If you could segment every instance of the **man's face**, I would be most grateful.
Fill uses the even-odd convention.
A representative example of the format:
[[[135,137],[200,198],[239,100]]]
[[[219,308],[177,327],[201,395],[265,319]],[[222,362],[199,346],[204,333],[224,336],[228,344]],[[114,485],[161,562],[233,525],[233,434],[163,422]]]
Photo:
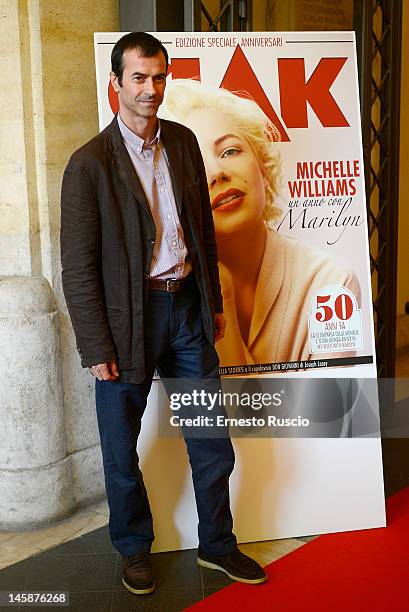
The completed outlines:
[[[156,116],[158,109],[163,100],[166,83],[166,61],[164,55],[160,50],[157,55],[150,57],[142,57],[137,50],[129,50],[124,52],[122,59],[123,69],[122,86],[119,85],[117,76],[111,72],[111,82],[115,90],[118,94],[120,112],[123,117],[136,118],[141,117],[148,118]]]

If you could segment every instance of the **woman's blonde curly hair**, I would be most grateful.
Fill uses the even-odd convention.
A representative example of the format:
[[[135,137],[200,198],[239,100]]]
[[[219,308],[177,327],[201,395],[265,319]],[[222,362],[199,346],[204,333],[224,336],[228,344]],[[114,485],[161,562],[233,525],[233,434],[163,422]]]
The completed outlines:
[[[266,201],[263,213],[263,217],[268,224],[272,224],[281,214],[281,210],[274,203],[275,197],[278,192],[281,180],[281,158],[273,143],[280,140],[280,134],[275,126],[252,99],[248,99],[224,89],[204,85],[195,80],[183,79],[176,79],[167,83],[164,103],[161,108],[160,117],[177,121],[183,124],[185,119],[193,109],[210,107],[226,113],[234,122],[240,132],[253,151],[265,180],[265,195]]]

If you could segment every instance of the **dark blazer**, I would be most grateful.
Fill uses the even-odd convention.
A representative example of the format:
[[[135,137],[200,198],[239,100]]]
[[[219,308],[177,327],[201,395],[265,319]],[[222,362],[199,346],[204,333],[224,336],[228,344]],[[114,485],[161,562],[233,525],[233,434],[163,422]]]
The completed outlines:
[[[144,312],[146,308],[147,288],[146,277],[149,273],[155,238],[155,228],[150,209],[140,182],[123,142],[116,117],[108,127],[73,154],[64,172],[61,202],[61,250],[63,290],[72,322],[83,367],[88,367],[117,358],[122,381],[138,383],[144,379]],[[201,295],[201,314],[205,332],[210,342],[214,342],[214,313],[223,311],[217,263],[217,252],[212,215],[204,166],[196,138],[189,129],[179,124],[161,119],[161,135],[168,158],[177,207],[193,269]]]

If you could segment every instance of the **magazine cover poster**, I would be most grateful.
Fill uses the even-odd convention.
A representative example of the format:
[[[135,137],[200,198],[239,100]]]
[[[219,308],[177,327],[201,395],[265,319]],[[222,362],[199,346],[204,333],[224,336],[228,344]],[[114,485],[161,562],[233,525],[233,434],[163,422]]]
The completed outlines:
[[[159,117],[185,124],[195,133],[203,157],[218,245],[220,274],[227,325],[225,338],[217,344],[223,376],[274,376],[294,378],[376,378],[376,374],[357,72],[354,34],[349,32],[277,33],[155,33],[169,52],[169,68],[164,101],[159,110]],[[231,497],[237,537],[240,542],[385,526],[385,519],[380,438],[376,435],[371,439],[235,438],[236,466],[231,483]],[[119,108],[116,93],[109,87],[110,55],[115,42],[125,33],[99,33],[95,35],[95,49],[100,129],[106,128]],[[194,547],[197,542],[197,522],[193,489],[186,487],[174,507],[174,522],[182,526],[176,539],[167,530],[157,535],[156,550]],[[163,439],[155,438],[157,413],[167,408],[150,397],[140,448],[141,456],[149,457],[142,468],[148,481],[163,480],[163,464],[150,454],[152,448],[166,449]],[[182,462],[177,445],[169,456],[166,491],[180,491]],[[161,518],[168,503],[162,496],[162,487],[157,487],[158,497],[152,500],[154,515]],[[174,457],[181,460],[176,470]],[[377,413],[376,398],[372,410]]]
[[[354,32],[272,33],[236,33],[160,33],[161,40],[168,50],[170,63],[165,99],[158,116],[185,124],[195,133],[204,159],[218,247],[220,276],[227,324],[225,336],[217,345],[222,374],[257,374],[322,371],[329,368],[331,377],[359,365],[359,376],[376,376],[363,165]],[[101,130],[109,123],[117,109],[116,95],[109,85],[110,53],[120,34],[96,34],[97,80]]]

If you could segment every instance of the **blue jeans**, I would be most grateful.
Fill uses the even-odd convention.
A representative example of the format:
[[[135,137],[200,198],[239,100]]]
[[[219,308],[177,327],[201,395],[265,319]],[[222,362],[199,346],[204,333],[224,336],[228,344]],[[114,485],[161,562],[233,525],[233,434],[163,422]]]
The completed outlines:
[[[147,376],[142,384],[123,383],[118,381],[96,381],[96,403],[107,494],[110,511],[109,529],[112,543],[121,555],[127,556],[144,551],[150,551],[154,537],[151,511],[139,464],[136,446],[141,427],[141,419],[144,412],[155,368],[164,378],[207,378],[218,379],[218,369],[219,361],[214,346],[208,342],[202,327],[200,311],[200,298],[197,286],[194,281],[182,290],[174,293],[162,291],[149,291],[148,306],[145,319],[145,355]],[[191,468],[199,520],[198,531],[200,547],[209,554],[219,555],[234,551],[237,540],[232,532],[233,524],[229,499],[229,478],[234,466],[234,453],[230,438],[185,437]]]

